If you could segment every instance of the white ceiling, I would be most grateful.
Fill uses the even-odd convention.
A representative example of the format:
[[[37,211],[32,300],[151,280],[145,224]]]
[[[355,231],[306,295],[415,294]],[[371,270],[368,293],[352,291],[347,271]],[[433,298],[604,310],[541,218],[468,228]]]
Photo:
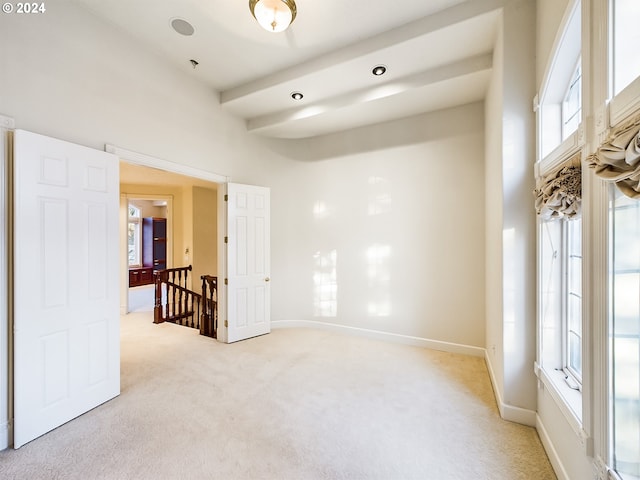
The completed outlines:
[[[245,120],[249,131],[269,137],[300,138],[320,135],[482,100],[486,94],[492,63],[492,54],[500,9],[506,0],[325,0],[297,0],[298,16],[286,32],[275,34],[263,30],[252,17],[246,0],[74,0],[143,42],[176,66],[218,92],[223,109]],[[196,29],[193,36],[184,36],[175,32],[169,23],[176,17],[188,21]],[[372,76],[371,69],[379,63],[387,66],[387,73],[380,77]],[[305,99],[295,102],[290,96],[293,91],[303,92]],[[195,70],[190,64],[192,58],[199,63]]]

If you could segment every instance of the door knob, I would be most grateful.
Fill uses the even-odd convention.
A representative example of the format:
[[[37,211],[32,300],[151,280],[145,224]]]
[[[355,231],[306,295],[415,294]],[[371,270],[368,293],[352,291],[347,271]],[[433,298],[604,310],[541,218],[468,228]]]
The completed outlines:
[[[268,278],[267,276],[264,280],[265,282],[269,282],[270,280],[269,276]]]

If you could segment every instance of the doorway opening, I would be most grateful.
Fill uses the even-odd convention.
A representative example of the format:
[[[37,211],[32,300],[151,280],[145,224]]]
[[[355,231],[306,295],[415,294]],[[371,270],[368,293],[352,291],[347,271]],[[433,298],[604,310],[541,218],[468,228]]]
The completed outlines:
[[[140,286],[129,289],[129,202],[133,200],[143,200],[152,202],[167,201],[167,252],[166,269],[192,266],[189,279],[192,289],[196,291],[201,290],[200,279],[202,275],[222,276],[225,268],[224,245],[223,239],[225,220],[224,198],[226,177],[107,145],[107,151],[115,153],[120,159],[121,289],[121,315],[142,307],[137,306],[139,291],[147,289],[149,295],[154,294],[153,286]],[[224,288],[221,284],[218,293],[219,316],[224,312]]]

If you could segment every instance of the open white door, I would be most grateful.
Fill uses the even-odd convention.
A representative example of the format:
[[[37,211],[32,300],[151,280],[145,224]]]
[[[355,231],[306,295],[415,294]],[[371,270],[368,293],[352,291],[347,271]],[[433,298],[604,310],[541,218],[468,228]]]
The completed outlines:
[[[119,288],[118,158],[114,155],[17,129],[14,139],[14,449],[118,395],[120,391]]]
[[[227,187],[228,200],[227,207],[227,230],[228,234],[227,257],[228,278],[227,295],[227,317],[228,322],[227,339],[229,343],[269,333],[271,329],[270,316],[270,194],[269,188],[229,183]]]

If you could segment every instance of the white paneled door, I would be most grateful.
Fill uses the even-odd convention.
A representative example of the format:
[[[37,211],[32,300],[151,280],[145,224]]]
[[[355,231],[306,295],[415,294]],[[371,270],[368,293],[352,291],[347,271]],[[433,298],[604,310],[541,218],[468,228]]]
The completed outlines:
[[[262,187],[228,183],[227,188],[228,199],[227,210],[227,230],[228,234],[227,257],[228,278],[227,297],[228,334],[227,339],[229,343],[269,333],[271,329],[270,314],[270,189]]]
[[[120,394],[119,303],[119,211],[118,158],[114,155],[24,131],[18,130],[14,136],[14,449]]]

